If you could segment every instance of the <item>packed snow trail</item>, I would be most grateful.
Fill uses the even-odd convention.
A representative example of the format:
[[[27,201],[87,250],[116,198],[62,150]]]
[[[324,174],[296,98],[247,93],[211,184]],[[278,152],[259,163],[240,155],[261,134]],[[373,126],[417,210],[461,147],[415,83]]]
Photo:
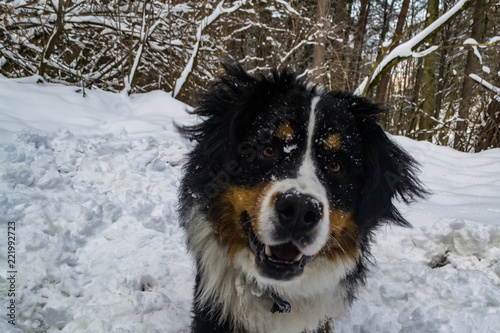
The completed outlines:
[[[195,121],[185,111],[187,107],[160,91],[130,96],[89,89],[84,99],[78,88],[51,84],[36,84],[37,78],[10,80],[0,77],[0,276],[1,332],[187,332],[190,321],[191,294],[194,281],[193,263],[187,253],[176,213],[177,191],[184,156],[189,146],[175,131],[173,122],[186,123]],[[500,148],[476,154],[466,154],[427,143],[395,137],[422,165],[422,180],[433,193],[428,199],[409,206],[397,204],[413,225],[414,229],[390,228],[380,229],[373,252],[377,262],[349,317],[335,325],[336,332],[499,332],[500,325]],[[7,241],[8,222],[15,222],[15,297],[9,297]],[[7,307],[11,299],[15,299],[15,326],[10,324]]]

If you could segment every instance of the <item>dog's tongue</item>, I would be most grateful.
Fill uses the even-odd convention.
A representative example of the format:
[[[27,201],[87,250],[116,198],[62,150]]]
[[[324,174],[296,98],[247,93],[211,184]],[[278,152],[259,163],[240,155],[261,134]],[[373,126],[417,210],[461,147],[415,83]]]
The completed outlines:
[[[281,244],[283,245],[270,246],[270,247],[272,255],[278,259],[285,261],[293,261],[300,253],[300,251],[291,243]]]

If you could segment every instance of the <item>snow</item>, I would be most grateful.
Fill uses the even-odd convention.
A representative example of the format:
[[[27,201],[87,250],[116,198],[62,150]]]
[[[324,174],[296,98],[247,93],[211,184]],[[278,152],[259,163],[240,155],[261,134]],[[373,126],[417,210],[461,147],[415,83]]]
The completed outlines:
[[[500,149],[495,149],[476,154],[460,153],[446,147],[440,147],[424,142],[416,142],[406,138],[396,138],[422,165],[422,180],[433,193],[429,199],[407,207],[400,205],[401,210],[413,225],[415,229],[388,228],[378,234],[378,240],[373,252],[379,266],[368,280],[367,287],[359,294],[359,301],[354,304],[350,318],[340,325],[340,332],[499,332],[500,325]]]
[[[300,16],[300,15],[291,5],[291,4],[285,1],[281,0],[276,0],[276,1],[284,6],[287,10],[289,12],[298,16]]]
[[[480,44],[473,38],[468,38],[462,43],[465,45],[475,45]]]
[[[388,48],[392,43],[392,41],[386,41],[382,43],[382,47],[384,48]]]
[[[186,106],[160,91],[130,96],[89,89],[84,99],[78,88],[37,82],[38,77],[16,80],[0,78],[0,224],[2,232],[0,246],[0,302],[4,310],[0,318],[0,332],[188,332],[194,275],[193,264],[186,251],[176,212],[177,194],[184,154],[188,151],[188,144],[175,132],[172,122],[185,123],[196,121],[186,114]],[[500,148],[474,154],[460,153],[451,149],[400,137],[393,137],[422,164],[422,180],[433,193],[428,199],[409,206],[397,204],[415,228],[383,228],[377,234],[378,241],[372,250],[378,264],[372,268],[366,285],[353,305],[351,315],[335,325],[335,332],[500,332]],[[8,222],[16,222],[15,298],[8,295],[10,279],[6,246]],[[7,307],[11,299],[15,299],[16,312],[15,327],[8,323]]]
[[[500,95],[500,87],[497,87],[488,82],[477,75],[475,74],[469,74],[470,79],[471,78],[478,83],[482,85],[488,89],[494,92],[495,94]]]
[[[480,64],[483,64],[482,57],[479,51],[477,46],[472,46],[472,47],[474,51],[474,53],[478,59]]]
[[[432,46],[421,52],[414,52],[413,51],[412,56],[416,58],[424,57],[429,54],[435,51],[440,47],[438,46]]]
[[[191,290],[193,282],[192,264],[183,245],[183,237],[176,214],[176,191],[180,175],[180,167],[186,147],[173,129],[172,121],[188,121],[185,106],[159,91],[129,98],[122,94],[113,94],[101,91],[89,91],[86,99],[72,87],[20,82],[0,79],[0,142],[0,219],[3,233],[0,260],[1,303],[5,304],[8,299],[3,291],[6,280],[7,260],[4,244],[7,237],[7,221],[16,221],[17,319],[15,328],[7,323],[5,315],[0,318],[0,332],[51,332],[60,329],[67,332],[146,332],[163,331],[166,326],[171,333],[184,330],[190,317]]]

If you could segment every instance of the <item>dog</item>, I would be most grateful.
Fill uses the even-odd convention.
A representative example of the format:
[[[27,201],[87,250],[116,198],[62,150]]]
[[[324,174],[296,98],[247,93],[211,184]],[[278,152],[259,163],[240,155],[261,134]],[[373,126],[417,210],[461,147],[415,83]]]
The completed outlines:
[[[410,226],[392,202],[396,197],[408,203],[425,194],[425,190],[417,177],[418,163],[388,137],[376,120],[382,109],[365,98],[342,92],[329,91],[309,83],[287,70],[273,70],[267,75],[250,75],[234,62],[224,61],[224,71],[210,89],[199,96],[198,106],[191,112],[202,120],[195,125],[179,127],[181,134],[194,142],[184,164],[179,193],[179,215],[186,234],[186,242],[196,264],[196,274],[193,307],[192,332],[260,332],[331,332],[331,323],[345,316],[359,288],[364,285],[368,268],[372,262],[370,250],[374,230],[383,223]]]

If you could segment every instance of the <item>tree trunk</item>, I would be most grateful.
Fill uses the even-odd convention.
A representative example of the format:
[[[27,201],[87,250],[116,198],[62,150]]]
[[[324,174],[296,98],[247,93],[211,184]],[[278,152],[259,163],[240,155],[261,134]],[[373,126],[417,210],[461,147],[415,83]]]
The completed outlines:
[[[362,54],[362,48],[364,37],[366,30],[367,19],[369,11],[370,5],[370,1],[366,0],[361,0],[361,6],[360,13],[357,24],[354,38],[354,42],[353,53],[350,65],[349,77],[352,79],[347,82],[346,90],[351,90],[358,85],[358,81],[360,76],[360,70],[359,65],[361,60]]]
[[[500,96],[493,96],[487,109],[483,119],[483,124],[480,128],[480,133],[477,133],[477,141],[475,144],[475,152],[477,152],[491,148],[496,148],[500,147]],[[497,76],[494,84],[496,87],[500,87],[500,76]],[[497,67],[497,72],[500,72],[500,67]]]
[[[327,56],[329,68],[329,88],[339,90],[345,88],[347,80],[349,68],[346,65],[348,57],[346,50],[349,50],[348,43],[349,35],[352,30],[352,21],[351,16],[352,0],[347,1],[339,0],[333,0],[331,11],[332,19],[331,28],[339,39],[335,39],[328,41],[333,45],[329,48],[332,52]]]
[[[326,72],[326,47],[327,39],[326,35],[329,28],[329,23],[327,18],[330,5],[330,1],[326,0],[318,0],[317,11],[317,22],[318,30],[316,33],[316,42],[314,46],[313,55],[313,71],[311,77],[312,82],[319,84],[325,84],[326,82],[324,77]]]
[[[417,125],[417,120],[419,119],[420,107],[419,103],[421,86],[422,86],[422,74],[423,70],[422,61],[422,57],[414,60],[416,62],[415,69],[415,79],[413,87],[410,111],[410,117],[411,121],[409,122],[408,133],[410,133],[412,138],[418,138],[415,134],[416,129]]]
[[[402,34],[406,19],[407,14],[409,8],[410,0],[403,0],[400,15],[399,15],[397,24],[393,39],[393,43],[389,51],[389,52],[393,50],[399,43],[394,42],[399,39]],[[391,77],[390,72],[384,74],[377,88],[375,100],[376,103],[380,104],[384,103],[386,97],[388,84]]]
[[[348,42],[349,38],[350,31],[352,30],[353,26],[353,18],[351,17],[352,13],[353,5],[353,0],[344,1],[340,0],[336,0],[337,5],[338,3],[338,8],[340,8],[344,6],[346,14],[345,17],[345,21],[344,21],[347,27],[344,31],[343,40],[346,44]]]
[[[56,21],[52,33],[42,54],[38,72],[39,75],[43,77],[48,67],[48,63],[57,43],[58,43],[60,35],[61,35],[64,29],[64,19],[66,6],[65,5],[65,1],[59,0],[57,9],[52,3],[53,8],[56,13]]]
[[[478,57],[474,54],[474,50],[472,47],[468,49],[467,56],[464,79],[461,92],[461,102],[460,100],[458,119],[455,133],[454,148],[460,150],[465,151],[467,149],[465,140],[469,115],[470,114],[469,110],[471,106],[471,99],[473,92],[474,81],[469,76],[469,74],[474,73],[478,66]],[[484,40],[484,16],[485,0],[479,0],[475,3],[475,7],[472,26],[471,37],[480,43]]]
[[[423,83],[424,86],[423,91],[424,95],[423,108],[423,114],[420,123],[420,130],[419,139],[422,140],[432,141],[432,133],[435,123],[434,119],[436,112],[436,98],[437,88],[435,71],[436,73],[436,53],[432,52],[424,58]],[[426,26],[428,26],[438,18],[439,10],[439,0],[432,0],[428,1]],[[434,34],[430,40],[430,45],[436,45],[437,38],[437,34]]]

